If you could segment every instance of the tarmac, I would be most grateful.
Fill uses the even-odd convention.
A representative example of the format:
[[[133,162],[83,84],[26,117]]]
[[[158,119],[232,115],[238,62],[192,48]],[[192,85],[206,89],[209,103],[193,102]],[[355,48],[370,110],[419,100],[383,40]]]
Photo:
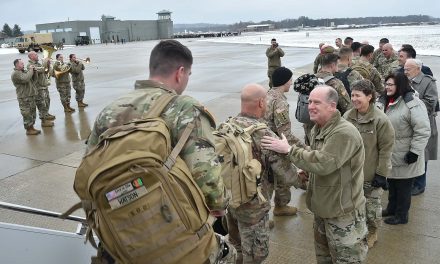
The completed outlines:
[[[39,136],[26,136],[15,93],[10,77],[14,59],[20,58],[27,63],[27,54],[0,54],[0,201],[18,204],[62,213],[79,200],[72,189],[76,166],[80,163],[85,147],[85,143],[97,115],[104,106],[121,95],[133,89],[135,80],[147,79],[149,54],[156,41],[128,43],[123,45],[105,44],[67,48],[60,51],[66,59],[70,53],[74,53],[80,58],[90,57],[91,63],[87,65],[85,71],[86,89],[85,102],[90,105],[82,110],[77,108],[72,88],[72,106],[78,110],[70,115],[64,113],[53,78],[49,89],[51,98],[50,113],[56,116],[54,128],[43,128]],[[188,87],[185,93],[198,99],[210,110],[219,122],[239,113],[241,88],[248,83],[261,83],[267,87],[267,60],[265,54],[266,46],[259,45],[210,43],[191,39],[180,40],[193,51],[194,63]],[[409,220],[409,224],[393,226],[383,224],[379,231],[379,239],[368,255],[368,263],[440,263],[440,214],[439,195],[440,180],[436,172],[440,171],[440,162],[431,160],[428,164],[428,181],[425,193],[412,198]],[[291,204],[298,207],[298,215],[291,217],[273,217],[276,226],[271,232],[270,243],[270,254],[265,263],[316,263],[313,240],[313,214],[305,207],[305,191],[294,189]],[[11,223],[73,232],[77,229],[75,222],[61,220],[0,209],[0,222]],[[294,77],[312,70],[312,64],[318,49],[283,47],[286,55],[282,60],[284,65],[294,71]],[[293,121],[293,130],[301,139],[303,135],[302,127],[295,119],[296,95],[289,91],[288,98],[291,109],[290,114]],[[440,73],[440,58],[419,56],[436,75]],[[382,197],[383,205],[387,204],[387,192]],[[40,120],[36,120],[35,128],[40,129]],[[84,216],[78,211],[75,215]]]

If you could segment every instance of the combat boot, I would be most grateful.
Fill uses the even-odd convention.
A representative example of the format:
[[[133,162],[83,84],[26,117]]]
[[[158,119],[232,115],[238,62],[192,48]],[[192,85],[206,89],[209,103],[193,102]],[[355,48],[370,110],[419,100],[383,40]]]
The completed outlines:
[[[74,112],[77,110],[73,108],[70,106],[70,103],[65,104],[67,105],[67,107],[72,111],[70,112]]]
[[[30,127],[26,129],[26,135],[37,135],[41,133],[41,131],[36,129],[32,126],[30,126]]]
[[[65,113],[69,113],[73,112],[69,106],[67,106],[69,105],[65,103],[63,104],[64,110]]]
[[[273,229],[275,224],[274,225],[274,220],[269,220],[269,228],[270,230]]]
[[[296,207],[285,205],[287,206],[279,206],[275,205],[275,207],[273,211],[274,216],[292,216],[296,214],[297,213],[297,209]]]
[[[369,232],[367,236],[367,240],[368,248],[371,249],[374,245],[377,240],[377,230],[373,231],[369,231]]]
[[[43,119],[41,123],[41,126],[44,127],[52,127],[54,126],[54,122],[50,120]]]
[[[48,113],[49,114],[47,114],[45,119],[48,120],[54,120],[57,118],[55,116]]]
[[[81,100],[76,102],[78,103],[78,107],[86,107],[89,105],[85,103]]]

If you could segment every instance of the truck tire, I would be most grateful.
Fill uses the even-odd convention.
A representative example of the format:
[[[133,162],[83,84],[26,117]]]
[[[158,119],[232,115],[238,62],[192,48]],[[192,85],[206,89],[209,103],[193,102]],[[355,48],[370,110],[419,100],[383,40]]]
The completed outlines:
[[[20,53],[25,53],[25,50],[19,50]]]

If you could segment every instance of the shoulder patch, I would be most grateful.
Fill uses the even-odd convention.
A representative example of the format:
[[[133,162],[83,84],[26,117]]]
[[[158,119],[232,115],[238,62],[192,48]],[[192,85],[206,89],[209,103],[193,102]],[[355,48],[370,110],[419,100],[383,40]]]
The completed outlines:
[[[216,123],[214,115],[210,112],[209,111],[207,108],[201,105],[194,105],[199,111],[207,116],[209,120],[212,127],[214,128],[216,127]]]

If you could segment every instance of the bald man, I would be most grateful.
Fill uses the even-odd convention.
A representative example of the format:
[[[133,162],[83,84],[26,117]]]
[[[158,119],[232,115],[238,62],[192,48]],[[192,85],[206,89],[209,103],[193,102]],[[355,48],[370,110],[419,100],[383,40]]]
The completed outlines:
[[[384,79],[390,74],[397,70],[399,67],[399,63],[398,58],[393,48],[392,44],[388,43],[387,43],[383,45],[382,50],[383,57],[379,58],[378,61],[377,65],[377,69],[381,75],[382,79]]]
[[[422,72],[422,62],[417,59],[407,59],[404,65],[404,71],[411,83],[411,86],[419,93],[419,97],[425,104],[430,122],[431,130],[431,135],[425,150],[425,170],[424,174],[415,178],[412,190],[412,195],[419,195],[425,191],[426,183],[426,178],[427,164],[428,160],[437,160],[438,140],[438,134],[436,120],[436,106],[438,102],[438,93],[436,84],[436,80],[434,77],[427,75]]]
[[[311,132],[310,147],[303,148],[296,145],[290,146],[286,138],[279,139],[272,137],[264,137],[262,141],[263,148],[275,151],[286,155],[300,170],[299,176],[304,181],[309,181],[306,197],[307,206],[314,214],[314,225],[315,251],[318,263],[363,263],[366,259],[368,248],[366,241],[367,228],[366,223],[365,200],[363,189],[363,179],[364,148],[362,139],[357,129],[350,123],[342,118],[336,107],[338,102],[338,93],[330,86],[322,85],[314,88],[309,97],[309,110],[310,118],[315,124]]]
[[[261,203],[257,197],[237,208],[232,208],[228,209],[227,219],[229,234],[229,240],[237,250],[238,256],[237,263],[262,263],[267,257],[269,253],[269,217],[268,213],[270,209],[269,188],[273,183],[275,178],[296,178],[296,169],[290,162],[287,156],[283,155],[261,148],[260,142],[263,136],[267,136],[276,137],[276,134],[268,128],[255,131],[251,136],[254,158],[261,162],[262,168],[261,182],[262,188],[262,192],[267,201]],[[267,105],[266,96],[266,91],[261,85],[255,84],[249,84],[242,89],[241,96],[241,113],[228,121],[239,126],[245,128],[255,125],[261,124],[259,120],[264,117]]]

